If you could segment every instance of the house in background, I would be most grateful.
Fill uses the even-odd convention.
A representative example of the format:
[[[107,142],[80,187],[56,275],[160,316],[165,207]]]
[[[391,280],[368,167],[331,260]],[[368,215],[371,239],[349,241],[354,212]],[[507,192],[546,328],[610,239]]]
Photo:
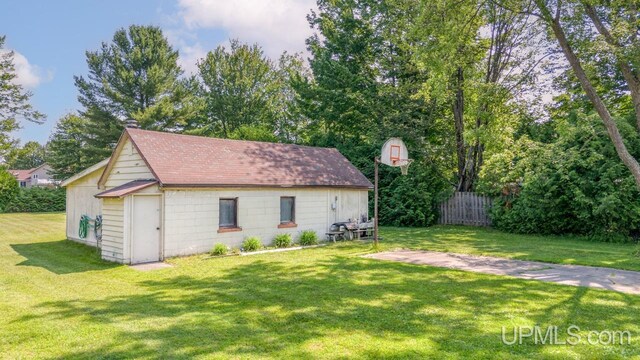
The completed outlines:
[[[30,188],[35,186],[46,187],[52,187],[56,185],[56,182],[50,174],[51,169],[46,163],[37,167],[27,170],[17,170],[9,169],[8,172],[12,174],[17,179],[18,183],[21,188]]]
[[[368,192],[372,187],[371,182],[341,154],[335,149],[250,141],[231,140],[175,134],[126,128],[110,158],[63,182],[67,190],[67,238],[96,245],[95,239],[79,239],[77,232],[79,216],[101,213],[103,230],[100,247],[103,259],[130,264],[156,261],[173,256],[209,252],[215,243],[221,243],[238,248],[247,236],[259,236],[265,244],[270,244],[277,234],[288,233],[295,237],[303,230],[313,230],[322,236],[334,222],[368,219]]]

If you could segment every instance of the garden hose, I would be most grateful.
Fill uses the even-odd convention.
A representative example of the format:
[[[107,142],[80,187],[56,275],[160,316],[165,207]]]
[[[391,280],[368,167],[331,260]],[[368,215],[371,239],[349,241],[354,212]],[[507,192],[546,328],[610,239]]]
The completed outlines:
[[[78,234],[80,239],[86,239],[89,232],[89,228],[93,226],[94,231],[94,235],[96,240],[101,240],[102,234],[102,216],[97,214],[95,220],[91,219],[88,215],[82,215],[80,219]],[[93,225],[91,223],[93,220]]]
[[[89,226],[90,226],[89,221],[91,220],[89,216],[85,215],[82,215],[80,219],[79,228],[78,234],[80,239],[86,239],[86,238],[88,234]]]
[[[94,231],[95,239],[99,241],[102,237],[102,217],[101,215],[97,215],[94,222]]]

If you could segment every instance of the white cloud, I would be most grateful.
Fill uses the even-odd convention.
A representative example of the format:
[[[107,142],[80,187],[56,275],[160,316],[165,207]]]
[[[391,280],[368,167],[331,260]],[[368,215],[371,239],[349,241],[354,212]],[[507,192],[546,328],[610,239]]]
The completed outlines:
[[[180,15],[187,27],[192,29],[203,28],[221,29],[226,31],[230,38],[237,38],[243,42],[260,44],[268,56],[276,58],[285,50],[291,53],[296,52],[305,52],[305,41],[312,33],[306,18],[311,9],[316,9],[315,0],[179,0]]]
[[[20,53],[14,50],[13,53],[13,61],[15,68],[15,72],[17,76],[15,79],[16,83],[28,88],[32,89],[44,82],[50,81],[53,77],[53,73],[50,71],[44,71],[38,66],[30,63],[26,57]],[[0,52],[7,53],[9,50],[2,49]]]
[[[197,66],[197,62],[206,56],[207,50],[204,49],[200,43],[196,43],[193,45],[182,45],[180,48],[180,56],[178,62],[180,66],[184,69],[187,74],[195,74],[198,70]]]

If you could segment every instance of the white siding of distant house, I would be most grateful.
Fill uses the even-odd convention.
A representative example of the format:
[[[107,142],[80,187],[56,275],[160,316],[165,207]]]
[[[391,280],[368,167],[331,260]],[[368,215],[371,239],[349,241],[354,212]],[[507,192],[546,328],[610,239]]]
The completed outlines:
[[[330,225],[337,221],[344,221],[367,214],[368,190],[314,188],[306,189],[256,189],[183,190],[164,190],[164,256],[167,257],[205,252],[210,250],[216,242],[232,247],[239,247],[244,239],[249,236],[259,236],[265,245],[271,244],[275,235],[288,232],[297,240],[299,232],[306,230],[315,230],[322,239]],[[238,198],[238,225],[243,231],[218,233],[219,198]],[[295,220],[298,226],[294,228],[278,228],[280,221],[280,196],[295,196]],[[331,208],[336,198],[335,210]]]
[[[145,179],[154,179],[153,175],[138,152],[129,139],[123,145],[123,147],[112,168],[106,180],[105,185],[106,189],[110,189],[117,186],[127,183],[134,180]]]
[[[79,226],[79,222],[82,215],[87,215],[93,219],[98,215],[102,215],[102,208],[101,199],[94,198],[94,195],[100,192],[97,186],[98,180],[102,172],[103,168],[100,169],[70,184],[66,188],[66,221],[67,219],[66,233],[68,239],[84,243],[92,246],[96,246],[96,241],[93,229],[90,229],[86,239],[80,239],[78,234]]]
[[[27,187],[36,186],[48,186],[53,185],[53,179],[50,173],[51,169],[48,165],[44,165],[31,173],[31,179],[27,183]]]

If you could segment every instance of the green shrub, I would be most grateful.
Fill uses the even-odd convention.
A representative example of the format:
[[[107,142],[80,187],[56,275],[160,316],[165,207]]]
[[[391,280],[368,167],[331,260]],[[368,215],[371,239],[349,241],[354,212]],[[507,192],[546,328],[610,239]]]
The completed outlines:
[[[619,159],[605,129],[599,121],[587,121],[581,118],[556,122],[558,137],[553,143],[537,145],[537,149],[524,152],[516,163],[516,169],[522,167],[515,191],[508,191],[495,201],[491,214],[494,227],[514,233],[567,234],[583,235],[595,240],[615,242],[632,241],[640,232],[640,194],[632,176]],[[640,154],[640,137],[629,124],[622,122],[618,125],[626,140],[630,151],[635,154]]]
[[[212,255],[218,256],[225,255],[228,253],[228,249],[226,245],[220,243],[216,243],[214,247],[211,252]]]
[[[19,186],[14,176],[4,169],[0,167],[0,212],[5,211],[6,206],[12,202],[16,198],[19,193]]]
[[[292,238],[290,234],[278,234],[274,239],[274,245],[278,248],[285,248],[291,246],[292,242]]]
[[[64,211],[65,209],[66,194],[65,189],[61,188],[52,189],[48,188],[34,187],[33,188],[21,189],[20,190],[17,196],[7,203],[4,210],[7,212],[49,212]]]
[[[300,245],[305,246],[314,245],[318,244],[318,236],[316,232],[312,230],[306,230],[301,233],[301,234],[299,239]]]
[[[259,237],[253,236],[245,239],[242,244],[242,249],[247,252],[250,252],[259,250],[263,246]]]

